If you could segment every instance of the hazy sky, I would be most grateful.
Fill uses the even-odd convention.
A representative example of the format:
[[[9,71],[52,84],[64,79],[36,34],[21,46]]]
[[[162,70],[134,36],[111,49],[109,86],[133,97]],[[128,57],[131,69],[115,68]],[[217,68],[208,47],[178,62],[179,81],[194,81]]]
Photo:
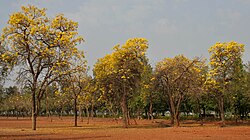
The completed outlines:
[[[199,55],[209,59],[208,48],[217,42],[236,41],[245,45],[244,62],[250,61],[250,0],[29,0],[0,0],[0,28],[2,29],[6,24],[11,13],[19,11],[21,6],[30,4],[38,6],[40,8],[47,8],[47,16],[52,17],[59,13],[63,13],[67,17],[75,21],[79,22],[79,34],[85,38],[86,42],[80,45],[79,48],[85,51],[86,56],[88,63],[92,68],[97,59],[102,57],[111,52],[114,45],[119,44],[123,44],[127,39],[135,37],[143,37],[149,40],[149,49],[147,53],[152,65],[166,57],[173,57],[179,54],[183,54],[191,58]]]

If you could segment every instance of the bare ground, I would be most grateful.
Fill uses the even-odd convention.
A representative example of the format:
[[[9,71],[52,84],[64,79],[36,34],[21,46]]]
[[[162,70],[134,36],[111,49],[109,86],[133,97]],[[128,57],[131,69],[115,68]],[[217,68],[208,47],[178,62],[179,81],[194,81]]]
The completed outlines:
[[[57,117],[53,117],[51,122],[51,119],[46,117],[39,117],[37,123],[37,130],[35,131],[31,130],[31,120],[28,118],[18,118],[20,119],[12,118],[0,117],[0,139],[10,139],[27,140],[40,139],[44,140],[51,139],[74,140],[79,139],[83,139],[116,140],[131,140],[135,139],[150,140],[154,139],[181,140],[225,140],[250,140],[250,127],[249,123],[242,123],[239,125],[237,125],[232,122],[227,122],[228,125],[225,127],[220,127],[218,122],[207,122],[204,126],[200,126],[198,122],[194,121],[183,121],[180,127],[169,127],[169,121],[161,120],[155,120],[154,122],[147,120],[136,120],[137,126],[133,120],[131,120],[132,125],[128,129],[122,128],[122,120],[115,121],[109,118],[93,118],[88,125],[85,117],[82,122],[78,121],[79,127],[73,127],[73,117],[64,117],[62,120]]]

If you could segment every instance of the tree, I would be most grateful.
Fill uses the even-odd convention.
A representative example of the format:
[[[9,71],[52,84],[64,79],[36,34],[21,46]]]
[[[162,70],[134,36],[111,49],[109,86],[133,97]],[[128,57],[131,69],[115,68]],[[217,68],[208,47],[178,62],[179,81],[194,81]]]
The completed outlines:
[[[233,73],[231,82],[229,84],[228,91],[230,95],[229,96],[229,102],[231,106],[232,112],[234,112],[235,117],[236,121],[236,123],[238,119],[242,119],[245,118],[250,110],[250,94],[248,90],[249,82],[249,72],[247,71],[247,67],[249,70],[249,64],[244,67],[242,63],[240,63],[238,67],[234,67],[234,73]]]
[[[198,86],[197,83],[198,80],[201,72],[201,67],[203,67],[204,63],[204,62],[199,60],[199,58],[194,58],[196,59],[191,60],[182,55],[179,55],[173,58],[166,58],[160,62],[157,63],[156,68],[156,79],[160,82],[163,89],[164,94],[166,95],[168,99],[168,103],[170,107],[170,110],[172,122],[175,126],[179,126],[179,111],[181,104],[184,99],[184,97],[190,93],[195,92]]]
[[[119,101],[122,109],[123,114],[123,118],[124,128],[128,127],[129,123],[128,108],[128,101],[131,96],[135,93],[140,84],[144,67],[148,63],[146,58],[145,53],[148,47],[148,41],[143,38],[134,38],[128,40],[125,44],[120,47],[118,45],[114,47],[114,53],[107,55],[103,58],[99,59],[95,65],[94,72],[95,77],[100,85],[104,94],[109,96],[112,95],[115,99],[113,100]]]
[[[10,66],[18,66],[19,70],[18,75],[18,81],[23,83],[24,85],[28,85],[31,91],[32,97],[32,129],[36,131],[36,118],[39,112],[39,107],[42,97],[46,90],[46,87],[55,81],[59,80],[60,76],[67,74],[71,70],[63,68],[71,65],[70,61],[73,56],[79,57],[79,52],[75,45],[83,41],[82,37],[78,36],[77,30],[78,26],[77,22],[75,22],[64,17],[64,15],[58,15],[54,18],[51,19],[46,16],[45,9],[40,9],[34,6],[26,6],[28,7],[23,6],[21,11],[11,14],[8,22],[8,26],[4,28],[1,37],[1,46],[5,47],[4,51],[1,55],[1,61],[12,64],[14,64]]]
[[[79,112],[81,112],[82,107],[85,107],[87,115],[88,120],[87,123],[88,125],[90,116],[91,116],[93,120],[94,110],[94,106],[97,101],[96,96],[96,90],[94,80],[91,76],[88,76],[83,79],[82,84],[83,88],[81,93],[80,93],[78,97],[79,103]],[[89,109],[91,106],[91,111],[89,114]]]
[[[218,102],[218,106],[219,108],[222,125],[223,126],[225,125],[224,100],[225,97],[227,92],[229,92],[229,86],[235,77],[234,74],[239,72],[240,68],[241,66],[242,68],[242,55],[244,51],[244,45],[231,41],[233,42],[217,43],[210,47],[209,51],[210,55],[210,69],[208,78],[206,82],[207,85],[210,85],[211,93],[216,94],[216,98]]]
[[[10,55],[12,54],[8,53],[5,52],[8,52],[4,46],[5,46],[5,45],[4,41],[3,43],[0,36],[0,79],[1,85],[3,84],[7,76],[12,69],[14,64],[14,60],[15,58]]]
[[[78,100],[77,100],[82,92],[84,92],[84,89],[86,86],[87,71],[86,66],[87,68],[86,61],[83,59],[85,58],[83,52],[81,54],[83,55],[76,57],[69,62],[72,64],[72,65],[67,68],[69,71],[68,73],[63,75],[61,78],[60,82],[62,87],[63,92],[65,92],[65,94],[71,94],[74,100],[74,119],[75,121],[74,126],[77,126],[77,108]],[[74,70],[74,71],[71,70],[75,69]]]
[[[156,97],[156,93],[157,91],[155,83],[156,83],[155,80],[153,71],[151,65],[150,66],[149,64],[144,67],[144,70],[142,74],[142,79],[140,93],[140,97],[141,97],[145,107],[148,107],[148,112],[146,112],[148,115],[148,119],[152,120],[154,119],[153,114],[153,103]]]

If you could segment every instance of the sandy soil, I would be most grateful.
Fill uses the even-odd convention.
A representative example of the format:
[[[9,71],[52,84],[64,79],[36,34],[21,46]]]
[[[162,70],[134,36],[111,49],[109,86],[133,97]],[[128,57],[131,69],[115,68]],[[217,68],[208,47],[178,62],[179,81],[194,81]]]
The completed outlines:
[[[200,126],[198,122],[192,121],[183,121],[180,127],[177,128],[173,127],[169,127],[169,122],[164,120],[155,120],[154,122],[147,120],[137,120],[137,126],[133,120],[131,121],[132,125],[128,129],[122,128],[122,124],[121,120],[115,121],[109,118],[95,118],[87,124],[87,119],[84,117],[83,122],[79,121],[79,127],[73,127],[73,117],[64,117],[62,120],[56,117],[53,117],[51,122],[51,119],[46,117],[39,117],[37,122],[37,130],[32,132],[31,127],[31,120],[28,118],[19,118],[18,120],[15,118],[10,118],[0,117],[0,139],[13,139],[24,140],[43,139],[41,140],[54,139],[72,140],[81,139],[85,139],[114,140],[134,140],[132,139],[141,140],[163,139],[172,140],[239,140],[250,140],[250,127],[249,123],[245,124],[236,125],[231,123],[225,127],[219,127],[219,124],[216,122],[207,122],[204,126]]]

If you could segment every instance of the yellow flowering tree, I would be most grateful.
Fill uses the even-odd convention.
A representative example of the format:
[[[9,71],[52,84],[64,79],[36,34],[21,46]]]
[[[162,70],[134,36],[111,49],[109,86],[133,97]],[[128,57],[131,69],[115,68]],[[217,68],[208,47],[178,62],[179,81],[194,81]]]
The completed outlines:
[[[6,46],[6,43],[1,40],[0,41],[0,82],[4,82],[4,81],[6,77],[12,69],[14,64],[15,64],[16,58],[17,57],[13,57],[11,52],[9,52],[8,48],[4,47]]]
[[[84,87],[82,91],[79,95],[78,97],[79,103],[79,113],[81,113],[84,108],[85,108],[88,120],[87,118],[87,124],[89,124],[89,119],[91,115],[92,120],[94,116],[94,107],[97,101],[96,90],[97,89],[95,83],[94,78],[93,80],[91,76],[87,76],[84,80],[83,85]],[[91,107],[91,112],[89,112],[89,110]],[[81,114],[80,117],[82,117]],[[81,121],[83,121],[82,119]]]
[[[244,51],[244,45],[233,41],[232,42],[218,43],[210,47],[209,51],[210,55],[210,69],[207,81],[206,80],[206,84],[209,88],[210,86],[211,93],[216,94],[216,95],[218,102],[218,106],[220,111],[220,115],[223,127],[225,124],[224,102],[225,95],[229,86],[230,82],[234,79],[234,74],[237,73],[237,67],[241,67],[242,65],[242,55]]]
[[[155,73],[156,80],[158,81],[163,89],[164,94],[166,95],[168,100],[167,99],[168,104],[170,107],[171,119],[173,125],[174,123],[174,126],[179,126],[179,111],[181,104],[184,99],[185,96],[191,93],[194,93],[199,86],[197,81],[198,81],[200,77],[201,69],[204,65],[204,61],[202,61],[198,58],[191,60],[182,55],[179,55],[173,58],[166,58],[163,60],[157,63]]]
[[[148,47],[148,41],[143,38],[134,38],[130,39],[123,45],[121,47],[118,45],[114,47],[114,52],[105,56],[104,58],[99,59],[95,65],[94,70],[94,74],[103,92],[103,96],[101,97],[109,96],[113,97],[113,99],[119,102],[123,113],[123,117],[124,127],[128,127],[129,123],[128,108],[128,100],[140,85],[141,80],[144,67],[147,63],[146,55],[145,54]]]
[[[78,99],[81,94],[86,90],[83,90],[87,87],[87,83],[88,81],[86,80],[88,76],[87,75],[87,67],[86,62],[84,59],[84,54],[85,53],[81,52],[78,57],[73,57],[70,62],[72,64],[67,67],[64,67],[64,70],[61,75],[60,80],[59,79],[62,89],[63,93],[66,94],[72,95],[72,97],[74,101],[73,106],[74,104],[74,126],[77,126],[77,109]],[[66,69],[66,74],[65,72]]]
[[[10,66],[18,66],[19,71],[18,74],[18,80],[30,88],[32,95],[32,129],[36,131],[36,118],[39,112],[39,104],[45,91],[47,86],[54,82],[59,80],[60,76],[61,76],[73,70],[67,68],[70,67],[72,57],[79,57],[80,53],[76,47],[76,45],[83,41],[83,38],[79,36],[77,30],[78,26],[77,22],[75,22],[64,17],[64,15],[58,15],[54,18],[47,18],[45,9],[40,9],[34,6],[28,6],[22,6],[21,11],[11,14],[8,23],[7,27],[4,28],[1,37],[1,45],[4,49],[0,56],[0,60],[12,65]]]
[[[149,108],[145,110],[148,110],[147,115],[148,115],[148,119],[152,120],[154,119],[153,114],[153,103],[158,95],[156,94],[155,83],[155,79],[154,75],[153,70],[150,64],[149,64],[144,67],[144,70],[142,74],[142,80],[140,88],[141,86],[139,93],[140,91],[140,97],[142,100],[144,107],[148,106]],[[141,112],[140,110],[137,111]],[[135,105],[138,106],[138,104]],[[139,116],[139,113],[138,114]]]

